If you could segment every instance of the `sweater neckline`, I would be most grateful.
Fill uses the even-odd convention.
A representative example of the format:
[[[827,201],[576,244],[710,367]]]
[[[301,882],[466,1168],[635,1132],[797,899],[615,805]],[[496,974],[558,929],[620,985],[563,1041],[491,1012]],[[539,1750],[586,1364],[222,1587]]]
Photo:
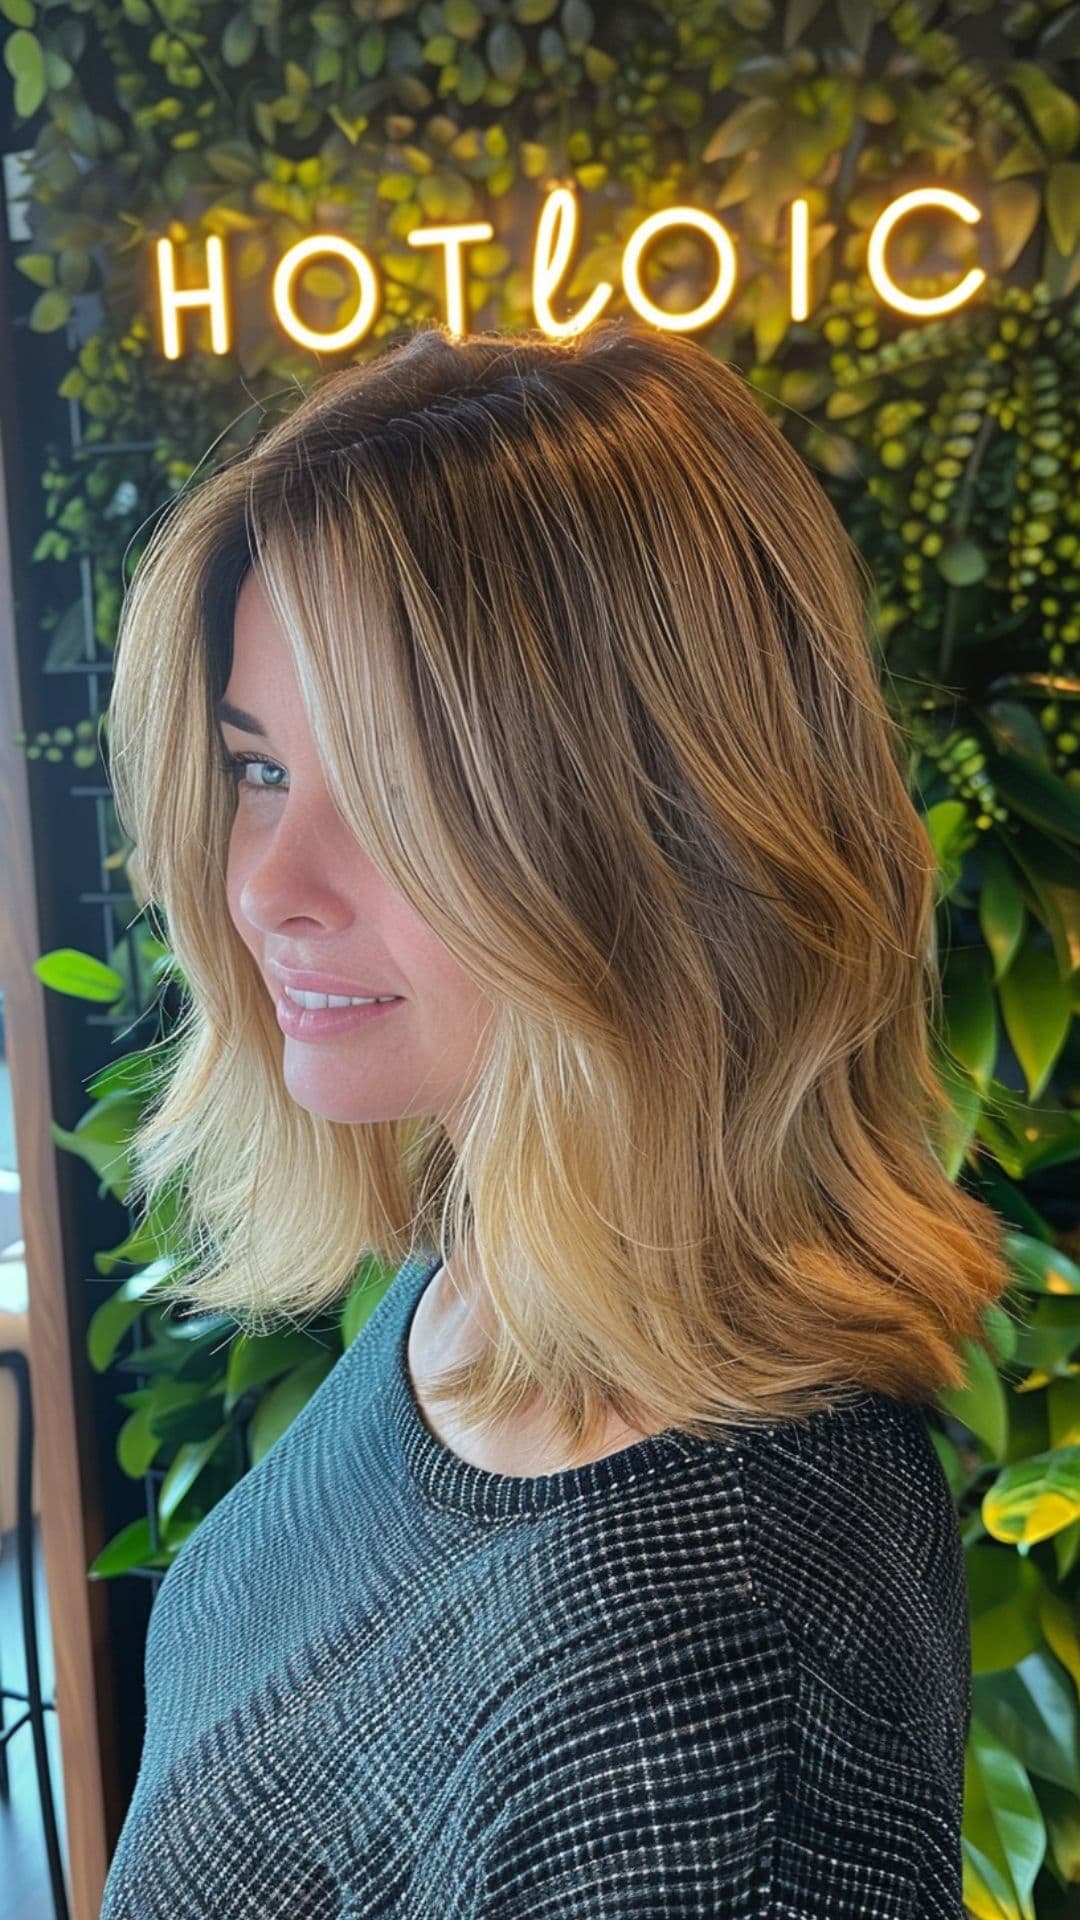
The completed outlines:
[[[541,1515],[595,1493],[614,1490],[706,1453],[715,1444],[673,1427],[577,1467],[534,1476],[506,1474],[480,1468],[447,1447],[427,1425],[417,1399],[408,1366],[408,1343],[413,1318],[424,1290],[443,1261],[426,1257],[407,1259],[394,1284],[400,1287],[401,1303],[394,1334],[394,1359],[390,1381],[390,1415],[408,1474],[429,1503],[483,1520],[502,1520]]]

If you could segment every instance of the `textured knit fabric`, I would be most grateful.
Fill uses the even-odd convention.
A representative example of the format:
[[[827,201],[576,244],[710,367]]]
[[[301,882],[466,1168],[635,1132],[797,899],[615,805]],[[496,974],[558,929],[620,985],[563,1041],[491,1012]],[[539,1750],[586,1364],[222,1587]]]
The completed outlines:
[[[680,1920],[963,1920],[960,1830],[971,1677],[965,1566],[953,1500],[921,1409],[869,1393],[803,1420],[706,1442],[672,1429],[576,1469],[529,1478],[491,1473],[460,1459],[425,1425],[406,1365],[411,1316],[438,1263],[427,1249],[402,1267],[366,1325],[271,1451],[219,1501],[172,1562],[152,1609],[146,1645],[146,1729],[138,1780],[109,1873],[101,1920],[588,1920]]]

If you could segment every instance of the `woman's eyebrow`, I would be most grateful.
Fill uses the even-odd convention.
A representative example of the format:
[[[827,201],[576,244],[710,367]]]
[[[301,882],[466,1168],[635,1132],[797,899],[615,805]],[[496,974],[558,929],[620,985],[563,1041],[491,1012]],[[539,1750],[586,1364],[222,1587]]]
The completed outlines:
[[[226,722],[242,730],[264,738],[269,738],[257,718],[222,698],[217,704],[216,716],[219,723]]]

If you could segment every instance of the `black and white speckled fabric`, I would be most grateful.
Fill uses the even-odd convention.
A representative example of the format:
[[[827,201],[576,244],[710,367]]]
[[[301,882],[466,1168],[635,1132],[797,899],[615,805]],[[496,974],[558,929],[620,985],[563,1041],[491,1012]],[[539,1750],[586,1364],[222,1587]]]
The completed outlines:
[[[140,1771],[106,1884],[101,1920],[623,1920],[963,1920],[960,1830],[971,1683],[967,1588],[955,1506],[921,1411],[872,1393],[804,1420],[717,1443],[670,1431],[570,1471],[528,1478],[483,1472],[447,1449],[423,1422],[405,1362],[411,1314],[439,1261],[424,1254],[404,1264],[366,1326],[275,1446],[212,1510],[171,1564],[152,1609],[146,1648],[147,1719]]]

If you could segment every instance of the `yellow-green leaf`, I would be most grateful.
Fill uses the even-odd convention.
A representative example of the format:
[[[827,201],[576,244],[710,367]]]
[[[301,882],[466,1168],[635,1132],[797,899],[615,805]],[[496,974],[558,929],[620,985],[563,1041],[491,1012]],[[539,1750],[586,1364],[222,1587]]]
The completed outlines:
[[[1007,1397],[1004,1385],[991,1357],[975,1342],[968,1339],[963,1342],[960,1350],[966,1363],[966,1381],[962,1387],[940,1389],[936,1397],[941,1405],[969,1428],[984,1445],[992,1460],[1000,1460],[1007,1451],[1009,1422]]]
[[[701,156],[702,163],[708,164],[715,160],[729,158],[766,145],[777,130],[784,116],[784,109],[780,101],[772,98],[757,98],[745,102],[724,119],[712,135]]]
[[[1013,1545],[1032,1545],[1050,1537],[1080,1518],[1080,1444],[1062,1449],[1041,1452],[1003,1468],[985,1494],[980,1508],[983,1524],[994,1538]]]
[[[1047,1589],[1041,1595],[1039,1601],[1039,1621],[1046,1640],[1058,1658],[1071,1674],[1080,1695],[1080,1639],[1075,1608],[1069,1605],[1062,1596]]]
[[[47,86],[43,48],[34,34],[24,29],[18,29],[7,38],[4,47],[4,62],[15,81],[14,102],[16,114],[23,118],[30,118],[36,113],[44,98]]]
[[[15,267],[31,281],[42,287],[50,287],[55,284],[56,260],[54,254],[22,254],[14,260]]]
[[[91,955],[75,948],[52,949],[33,962],[33,971],[44,984],[53,990],[81,999],[106,1003],[114,1001],[122,990],[124,983],[120,973]]]
[[[1064,157],[1073,151],[1080,136],[1080,106],[1072,95],[1054,84],[1041,66],[1031,61],[1014,61],[1004,66],[1004,78],[1012,84],[1020,94],[1045,149],[1055,158]]]
[[[160,1525],[164,1528],[185,1496],[191,1489],[219,1447],[231,1432],[231,1423],[225,1422],[203,1440],[184,1442],[179,1446],[165,1474],[159,1491],[158,1510]]]
[[[148,1403],[134,1410],[120,1428],[116,1442],[116,1457],[123,1471],[133,1479],[140,1480],[152,1464],[162,1445],[160,1438],[152,1429],[152,1408]]]
[[[1080,1294],[1080,1266],[1061,1249],[1032,1235],[1009,1228],[1002,1237],[1002,1251],[1019,1284],[1032,1291],[1058,1295]]]
[[[1069,258],[1080,243],[1080,163],[1059,161],[1049,169],[1045,192],[1047,220],[1055,243],[1062,254]]]
[[[1029,1098],[1034,1101],[1043,1093],[1068,1033],[1071,1020],[1071,997],[1067,983],[1061,977],[1054,952],[1029,938],[1019,951],[1011,967],[997,987],[1005,1028],[1026,1077]]]
[[[993,977],[996,985],[1008,970],[1023,939],[1027,916],[1026,905],[1014,879],[1010,865],[999,847],[984,838],[982,850],[983,882],[979,895],[978,912],[980,928],[993,959]]]
[[[988,217],[997,266],[1003,273],[1011,269],[1037,226],[1042,210],[1042,199],[1038,189],[1030,179],[1015,179],[996,185],[990,190],[988,198]]]
[[[67,323],[72,311],[72,296],[65,289],[54,287],[46,290],[38,298],[31,309],[28,323],[32,331],[44,333],[56,331]]]

